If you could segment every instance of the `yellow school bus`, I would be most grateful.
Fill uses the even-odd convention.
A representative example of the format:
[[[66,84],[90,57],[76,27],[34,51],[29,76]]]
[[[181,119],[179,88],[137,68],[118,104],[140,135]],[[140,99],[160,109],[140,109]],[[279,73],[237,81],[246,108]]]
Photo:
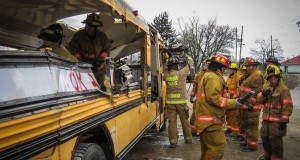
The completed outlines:
[[[0,159],[51,159],[55,160],[80,159],[122,159],[126,154],[140,139],[148,130],[153,128],[157,131],[165,127],[163,113],[164,108],[163,97],[165,90],[162,79],[162,57],[160,52],[164,45],[158,32],[151,26],[133,9],[124,0],[87,0],[83,1],[71,0],[40,0],[36,1],[28,0],[21,1],[17,0],[0,0],[0,48],[0,142]],[[81,22],[90,12],[99,14],[103,23],[102,31],[106,33],[108,37],[112,42],[110,57],[106,59],[106,73],[111,79],[112,93],[102,92],[91,69],[92,65],[84,62],[74,62],[59,56],[49,50],[36,51],[41,43],[37,36],[41,28],[57,22],[64,26],[65,39],[64,43],[66,47],[78,28],[74,27],[75,21]],[[130,75],[133,81],[125,84],[122,78],[125,73]]]

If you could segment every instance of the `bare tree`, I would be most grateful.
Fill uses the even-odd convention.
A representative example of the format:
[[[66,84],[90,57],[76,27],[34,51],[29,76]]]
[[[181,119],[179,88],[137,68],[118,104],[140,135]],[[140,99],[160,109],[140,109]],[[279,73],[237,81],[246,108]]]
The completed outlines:
[[[278,39],[274,39],[272,43],[272,52],[271,49],[271,42],[263,39],[259,40],[255,40],[255,44],[258,46],[255,48],[251,48],[250,50],[250,54],[258,61],[264,64],[265,64],[266,59],[274,52],[274,56],[280,61],[284,60],[283,51],[283,50],[281,47],[280,43]]]
[[[226,53],[230,55],[228,48],[232,47],[235,36],[235,30],[227,25],[225,26],[217,26],[217,19],[210,19],[207,24],[200,24],[199,17],[191,17],[186,20],[179,21],[180,30],[178,34],[180,37],[180,41],[189,48],[190,53],[194,61],[195,66],[196,70],[199,70],[202,62],[206,59],[219,52]]]

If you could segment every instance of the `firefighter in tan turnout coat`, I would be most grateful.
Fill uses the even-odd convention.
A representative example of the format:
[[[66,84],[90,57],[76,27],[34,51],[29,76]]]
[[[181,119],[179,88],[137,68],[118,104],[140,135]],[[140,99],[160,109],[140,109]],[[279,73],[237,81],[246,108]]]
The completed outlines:
[[[226,95],[225,86],[225,81],[222,76],[225,70],[228,66],[228,58],[220,54],[219,54],[212,57],[211,62],[208,67],[208,69],[199,83],[199,87],[197,95],[197,102],[199,99],[199,105],[196,106],[195,111],[195,118],[196,116],[195,126],[200,134],[201,154],[202,152],[201,159],[219,160],[223,157],[226,144],[226,141],[222,125],[225,120],[225,109],[231,109],[238,108],[242,106],[241,104],[237,102],[237,99],[227,99]]]
[[[234,99],[238,97],[238,85],[240,77],[240,75],[238,72],[238,67],[236,63],[231,63],[229,67],[230,74],[226,81],[226,87],[227,91],[230,96],[230,98],[232,98]],[[226,112],[226,129],[227,129],[225,133],[228,135],[232,133],[237,135],[239,130],[238,127],[237,118],[239,111],[240,110],[234,109],[227,109]]]
[[[167,65],[167,70],[164,71],[167,88],[166,103],[165,117],[169,120],[168,133],[171,148],[176,148],[178,141],[177,117],[178,113],[183,129],[184,139],[186,143],[192,143],[192,136],[190,124],[188,119],[189,117],[189,109],[187,105],[188,99],[187,100],[186,83],[186,79],[189,71],[192,66],[192,59],[186,57],[186,62],[187,60],[186,66],[179,70],[178,65],[179,61],[177,57],[173,57],[168,60]]]
[[[193,82],[193,88],[190,95],[190,101],[193,105],[193,111],[190,119],[190,123],[193,135],[199,135],[199,134],[195,128],[195,108],[198,104],[199,106],[199,101],[195,100],[196,94],[198,91],[199,86],[198,88],[199,83],[201,80],[204,74],[206,73],[208,65],[209,65],[210,61],[211,60],[207,59],[202,63],[201,67],[201,71],[197,73],[195,78]]]
[[[293,108],[293,104],[290,92],[288,88],[284,84],[282,81],[280,68],[275,65],[269,65],[266,70],[266,74],[268,82],[264,87],[264,90],[258,94],[257,101],[264,104],[264,107],[262,117],[263,122],[262,123],[261,131],[260,131],[264,149],[264,155],[260,157],[260,160],[283,160],[283,139],[282,137],[286,135],[286,125],[289,121],[289,117],[292,113]]]
[[[250,152],[255,151],[257,150],[258,142],[258,128],[260,111],[263,107],[263,105],[256,102],[256,98],[257,94],[254,94],[249,100],[245,102],[242,108],[243,109],[242,114],[242,124],[243,129],[246,133],[246,138],[244,143],[241,143],[241,150],[245,152]],[[240,93],[239,97],[241,97],[253,90],[257,93],[261,91],[264,84],[264,78],[261,72],[259,70],[257,66],[261,64],[254,59],[250,57],[247,57],[242,65],[246,66],[247,74],[249,75],[247,78],[242,84],[240,88]]]

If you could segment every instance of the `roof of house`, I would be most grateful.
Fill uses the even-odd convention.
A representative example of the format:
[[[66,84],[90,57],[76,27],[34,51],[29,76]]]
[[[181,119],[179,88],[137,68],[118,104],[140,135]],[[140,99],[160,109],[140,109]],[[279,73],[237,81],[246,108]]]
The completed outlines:
[[[296,64],[300,64],[300,55],[299,55],[295,57],[287,60],[281,63],[283,65]]]

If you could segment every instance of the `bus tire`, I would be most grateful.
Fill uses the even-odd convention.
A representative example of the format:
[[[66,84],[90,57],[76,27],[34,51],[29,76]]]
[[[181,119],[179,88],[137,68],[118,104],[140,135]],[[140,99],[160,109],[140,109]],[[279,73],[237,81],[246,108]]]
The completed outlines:
[[[92,143],[80,143],[76,149],[75,152],[74,156],[74,160],[106,160],[106,159],[105,155],[102,149],[98,144]]]

